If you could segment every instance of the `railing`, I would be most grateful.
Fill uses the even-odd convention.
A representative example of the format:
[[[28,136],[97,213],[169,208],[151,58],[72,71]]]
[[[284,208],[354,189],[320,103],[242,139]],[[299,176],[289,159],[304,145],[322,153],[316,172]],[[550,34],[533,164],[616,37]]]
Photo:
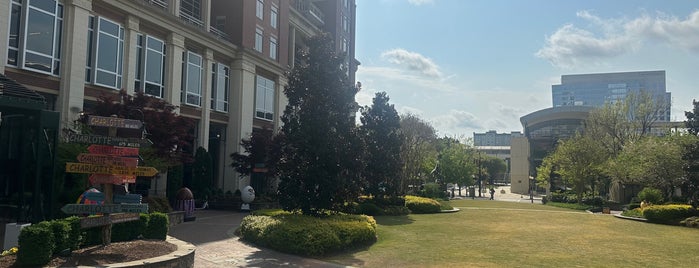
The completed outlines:
[[[186,22],[194,25],[200,28],[203,28],[204,26],[203,22],[199,19],[187,13],[182,10],[180,10],[179,15],[180,19]]]
[[[221,39],[226,39],[227,41],[228,37],[227,34],[219,29],[215,28],[214,26],[210,26],[210,27],[209,31],[214,35]]]
[[[168,0],[144,0],[147,2],[151,4],[152,5],[159,7],[163,9],[167,9],[168,5]]]
[[[311,2],[307,0],[294,0],[292,7],[304,16],[321,27],[324,23],[324,15],[322,11],[316,6]]]

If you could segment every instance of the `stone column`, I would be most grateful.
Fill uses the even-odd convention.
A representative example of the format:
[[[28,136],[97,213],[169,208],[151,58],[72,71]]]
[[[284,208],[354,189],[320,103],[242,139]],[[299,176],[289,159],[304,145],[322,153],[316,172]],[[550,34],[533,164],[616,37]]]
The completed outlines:
[[[166,101],[176,106],[181,106],[182,70],[182,54],[184,51],[184,37],[176,33],[170,33],[167,38],[166,43],[166,64],[167,68],[165,78],[166,91],[164,98]],[[174,111],[179,114],[179,108]],[[174,3],[179,1],[170,1]]]
[[[0,73],[5,74],[5,66],[7,62],[7,47],[9,36],[10,12],[11,0],[0,0],[0,14],[5,14],[6,16],[1,17],[5,19],[0,19],[0,38],[0,44],[3,44],[2,49],[0,49]]]
[[[79,113],[83,110],[85,79],[85,63],[87,58],[88,30],[88,21],[92,4],[92,0],[68,0],[64,2],[64,26],[62,40],[61,76],[59,93],[57,105],[57,109],[61,114],[61,124],[60,128],[67,128],[72,127],[73,121],[79,118]],[[2,61],[2,66],[6,63]]]
[[[229,100],[230,108],[229,115],[228,130],[226,133],[226,152],[229,154],[235,152],[243,152],[243,148],[239,145],[241,140],[249,138],[252,132],[253,124],[255,96],[255,65],[241,56],[231,63],[231,91]],[[241,187],[249,184],[249,178],[245,178],[242,182],[238,179],[237,172],[227,164],[225,174],[231,174],[222,182],[224,191],[231,190],[232,192]]]
[[[124,87],[129,95],[133,95],[136,89],[134,87],[136,74],[137,58],[137,40],[139,32],[139,25],[140,21],[137,17],[127,14],[125,26],[124,63],[123,68],[125,69],[123,78],[124,82]]]
[[[211,103],[211,93],[212,80],[210,71],[211,65],[214,62],[213,57],[213,50],[206,48],[203,53],[202,76],[201,108],[201,124],[199,130],[199,146],[206,148],[208,152],[210,123]]]
[[[201,13],[202,11],[201,17],[203,24],[204,30],[209,33],[211,26],[211,0],[202,0],[201,5]]]
[[[169,0],[168,3],[168,12],[173,15],[177,17],[179,17],[180,5],[180,0]]]

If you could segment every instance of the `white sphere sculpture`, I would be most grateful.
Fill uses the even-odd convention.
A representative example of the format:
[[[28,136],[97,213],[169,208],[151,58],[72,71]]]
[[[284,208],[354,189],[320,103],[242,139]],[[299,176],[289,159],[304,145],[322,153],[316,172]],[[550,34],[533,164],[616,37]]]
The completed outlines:
[[[241,194],[241,198],[244,203],[250,203],[254,200],[255,196],[255,192],[253,188],[250,186],[245,186]]]

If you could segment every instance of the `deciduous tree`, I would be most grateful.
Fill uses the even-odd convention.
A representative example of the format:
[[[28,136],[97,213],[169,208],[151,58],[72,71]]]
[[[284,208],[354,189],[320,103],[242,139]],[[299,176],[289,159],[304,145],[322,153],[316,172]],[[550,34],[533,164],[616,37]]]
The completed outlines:
[[[360,129],[365,142],[366,154],[366,166],[364,175],[366,182],[366,193],[376,196],[386,195],[393,196],[397,195],[399,190],[399,177],[402,167],[402,163],[400,157],[402,137],[400,131],[400,118],[393,105],[388,103],[389,98],[385,92],[378,92],[375,96],[371,107],[364,108],[361,119],[362,125]]]

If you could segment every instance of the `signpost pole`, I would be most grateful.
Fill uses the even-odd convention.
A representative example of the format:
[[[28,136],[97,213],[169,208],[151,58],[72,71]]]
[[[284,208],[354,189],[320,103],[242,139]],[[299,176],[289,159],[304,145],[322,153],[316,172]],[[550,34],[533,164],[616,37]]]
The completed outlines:
[[[104,200],[104,204],[112,204],[113,198],[113,184],[109,183],[101,183],[102,187],[105,198]],[[112,222],[102,227],[102,244],[106,246],[111,243]],[[109,127],[108,132],[108,137],[116,137],[117,131],[117,127]],[[104,217],[109,218],[109,213],[104,213]]]

